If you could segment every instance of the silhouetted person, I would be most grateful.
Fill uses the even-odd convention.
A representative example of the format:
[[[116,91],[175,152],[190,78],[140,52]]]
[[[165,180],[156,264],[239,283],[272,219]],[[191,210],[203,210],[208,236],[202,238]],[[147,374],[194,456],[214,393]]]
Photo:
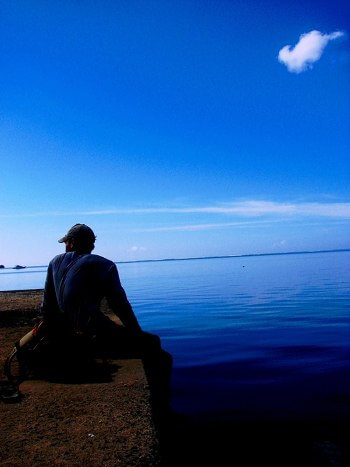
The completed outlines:
[[[170,354],[162,350],[158,336],[142,331],[121,284],[116,266],[113,262],[105,258],[91,253],[94,248],[96,237],[91,228],[84,224],[75,224],[59,242],[64,243],[66,252],[55,257],[48,266],[42,305],[43,328],[40,332],[47,336],[50,351],[58,349],[55,355],[55,362],[86,352],[113,358],[142,358],[154,403],[163,402],[169,399],[169,387],[172,360]],[[123,325],[119,325],[107,317],[100,309],[101,301],[105,297],[110,308],[121,321]]]
[[[81,335],[91,338],[97,338],[101,333],[120,332],[126,331],[131,335],[142,335],[141,328],[134,314],[131,306],[121,285],[116,265],[110,260],[91,253],[94,247],[96,237],[91,228],[84,224],[75,224],[59,242],[64,243],[66,252],[55,257],[50,263],[48,268],[42,305],[42,315],[52,338],[59,332]],[[124,326],[123,329],[108,318],[100,310],[101,301],[105,296],[110,308],[120,319]]]

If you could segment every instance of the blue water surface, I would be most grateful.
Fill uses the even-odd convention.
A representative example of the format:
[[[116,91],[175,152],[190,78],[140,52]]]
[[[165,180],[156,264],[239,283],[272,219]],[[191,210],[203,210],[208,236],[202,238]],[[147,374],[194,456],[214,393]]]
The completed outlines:
[[[254,417],[258,415],[272,417],[349,417],[350,411],[350,292],[349,252],[206,259],[197,260],[122,264],[118,267],[123,285],[143,329],[161,335],[164,348],[174,356],[173,384],[173,408],[184,413],[226,417]],[[0,270],[0,290],[40,288],[44,285],[46,269],[42,268],[20,270]]]

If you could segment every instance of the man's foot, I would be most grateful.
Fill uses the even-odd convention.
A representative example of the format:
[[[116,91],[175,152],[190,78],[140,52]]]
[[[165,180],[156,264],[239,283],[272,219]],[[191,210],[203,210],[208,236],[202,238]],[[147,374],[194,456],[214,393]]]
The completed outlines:
[[[20,400],[20,394],[19,389],[17,385],[8,381],[0,381],[0,399],[5,402],[16,402]]]

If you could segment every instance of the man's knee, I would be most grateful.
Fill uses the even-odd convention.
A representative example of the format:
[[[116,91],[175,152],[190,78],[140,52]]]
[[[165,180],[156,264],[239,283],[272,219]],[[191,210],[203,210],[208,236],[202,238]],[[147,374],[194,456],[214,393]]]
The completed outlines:
[[[162,350],[162,352],[161,352],[163,364],[165,367],[172,368],[173,362],[173,358],[171,354],[169,352]]]
[[[161,342],[159,336],[146,332],[142,332],[142,340],[145,348],[160,351],[161,349]]]

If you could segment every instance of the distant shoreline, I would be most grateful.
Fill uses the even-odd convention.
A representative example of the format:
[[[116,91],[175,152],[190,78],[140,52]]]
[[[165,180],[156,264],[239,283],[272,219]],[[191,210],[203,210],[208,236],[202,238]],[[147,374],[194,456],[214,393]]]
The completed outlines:
[[[350,247],[345,249],[314,250],[308,251],[309,250],[301,251],[282,252],[270,253],[256,253],[236,255],[219,255],[213,256],[191,257],[177,258],[145,259],[139,260],[117,261],[113,262],[116,264],[125,264],[140,263],[159,262],[182,261],[213,259],[238,258],[269,256],[296,255],[301,254],[333,253],[344,252],[350,252]],[[47,268],[49,265],[42,265],[38,266],[25,266],[24,270],[25,269],[32,268]],[[14,270],[14,267],[7,267],[3,270]],[[15,268],[16,274],[20,271],[22,273],[27,272],[22,270],[16,270]]]
[[[204,259],[214,259],[237,258],[251,257],[268,256],[288,255],[305,254],[328,253],[345,252],[349,252],[350,249],[334,249],[332,250],[325,250],[303,251],[282,252],[278,253],[259,253],[236,255],[226,255],[210,256],[196,257],[174,258],[157,259],[141,260],[117,261],[116,264],[140,263],[151,262],[155,262],[178,261],[199,260]]]

